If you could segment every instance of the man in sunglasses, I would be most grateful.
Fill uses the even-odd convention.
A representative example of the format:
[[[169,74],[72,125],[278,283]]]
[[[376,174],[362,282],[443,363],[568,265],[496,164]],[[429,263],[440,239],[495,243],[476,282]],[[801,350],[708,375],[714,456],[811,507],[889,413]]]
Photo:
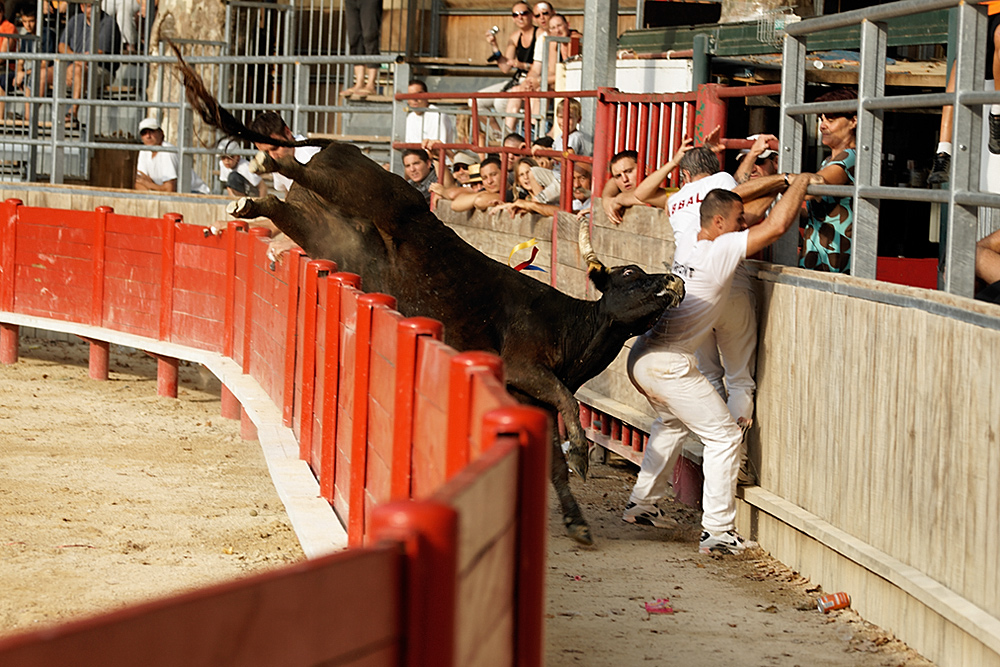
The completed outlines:
[[[777,141],[777,136],[769,134],[759,134],[746,137],[755,143],[748,149],[743,150],[739,155],[739,166],[733,176],[737,183],[743,183],[753,178],[758,178],[764,176],[771,176],[777,173],[777,151],[769,148],[768,141]]]

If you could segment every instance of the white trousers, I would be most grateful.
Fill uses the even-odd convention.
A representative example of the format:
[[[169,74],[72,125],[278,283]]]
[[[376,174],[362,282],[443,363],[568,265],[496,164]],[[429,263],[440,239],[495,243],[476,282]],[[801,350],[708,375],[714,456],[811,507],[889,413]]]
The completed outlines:
[[[755,385],[754,376],[757,342],[757,323],[756,300],[753,291],[733,286],[724,310],[710,335],[696,353],[699,369],[725,401],[734,419],[743,418],[749,420],[753,417]]]
[[[641,337],[633,347],[628,360],[629,376],[636,388],[646,397],[658,416],[652,427],[637,480],[629,500],[638,504],[652,504],[664,498],[685,437],[689,430],[697,435],[704,444],[703,470],[702,527],[715,533],[735,528],[735,494],[739,464],[739,449],[742,433],[722,399],[709,382],[698,370],[694,354],[648,349]]]

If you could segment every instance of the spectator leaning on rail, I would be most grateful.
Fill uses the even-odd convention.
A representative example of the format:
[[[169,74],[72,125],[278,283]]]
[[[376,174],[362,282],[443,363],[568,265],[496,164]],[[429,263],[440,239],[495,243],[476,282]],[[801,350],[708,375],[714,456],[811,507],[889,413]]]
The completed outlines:
[[[635,205],[642,205],[647,204],[661,208],[666,205],[666,191],[661,188],[655,193],[649,195],[645,201],[636,198],[634,190],[642,178],[638,171],[638,153],[634,150],[624,150],[612,156],[609,167],[612,178],[606,182],[601,195],[602,203],[605,213],[609,220],[616,224],[620,224],[625,210]]]
[[[703,519],[699,550],[703,553],[714,551],[737,553],[753,545],[735,532],[735,497],[739,444],[744,436],[718,393],[697,369],[694,354],[724,308],[729,287],[739,263],[778,239],[798,219],[799,209],[813,174],[800,174],[766,219],[752,228],[746,229],[742,201],[737,193],[721,189],[708,192],[701,206],[701,227],[693,242],[677,250],[672,271],[685,280],[686,296],[678,307],[666,310],[652,330],[636,339],[626,363],[631,382],[647,399],[656,414],[639,473],[623,517],[627,521],[665,527],[673,524],[655,504],[666,496],[667,487],[687,432],[692,430],[704,443]]]
[[[802,226],[803,231],[798,266],[819,271],[850,273],[851,244],[854,215],[852,197],[810,196]],[[831,150],[831,156],[824,160],[818,172],[824,184],[833,185],[855,184],[856,144],[855,131],[858,122],[855,112],[820,114],[820,131],[822,143]],[[821,102],[858,99],[856,92],[849,89],[839,89],[821,95],[814,101]]]
[[[481,162],[479,172],[482,179],[483,188],[482,192],[462,192],[452,197],[452,211],[466,211],[475,208],[481,211],[485,211],[495,204],[510,198],[509,191],[505,195],[501,181],[501,162],[496,156],[489,156]]]
[[[137,191],[178,192],[178,153],[157,150],[144,150],[139,152],[134,186]],[[143,144],[150,148],[159,147],[174,148],[172,144],[164,142],[164,134],[155,118],[146,118],[139,123],[140,138]],[[191,172],[191,192],[201,194],[209,194],[209,188],[196,173]]]
[[[406,182],[420,192],[428,206],[430,205],[431,193],[430,186],[437,181],[436,174],[427,152],[422,149],[408,149],[403,151],[402,156]]]

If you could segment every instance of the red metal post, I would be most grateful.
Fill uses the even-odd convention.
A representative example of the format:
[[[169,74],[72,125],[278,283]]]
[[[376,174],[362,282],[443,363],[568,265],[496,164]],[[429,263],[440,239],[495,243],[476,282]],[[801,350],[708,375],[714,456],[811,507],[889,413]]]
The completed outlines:
[[[222,417],[228,419],[240,419],[241,404],[231,390],[227,386],[223,384],[221,390],[221,408],[220,412]]]
[[[638,174],[646,174],[656,169],[650,162],[650,158],[648,149],[649,131],[649,109],[650,103],[646,102],[637,103],[639,114],[638,123],[636,129],[636,149],[638,153]]]
[[[22,204],[21,200],[15,199],[8,199],[2,205],[0,216],[0,310],[11,312],[14,311],[16,246],[16,231],[18,215],[18,209]]]
[[[627,146],[637,151],[639,147],[638,143],[639,115],[640,103],[636,102],[632,102],[628,104],[628,135]]]
[[[456,355],[450,360],[449,373],[448,420],[446,439],[446,478],[450,479],[467,465],[470,459],[469,442],[471,427],[471,406],[473,375],[483,369],[492,372],[497,379],[503,382],[503,366],[501,358],[490,353],[473,351]]]
[[[437,340],[443,339],[443,325],[435,320],[423,317],[415,317],[401,320],[397,330],[397,346],[394,409],[392,467],[390,489],[390,498],[395,501],[410,498],[411,494],[414,399],[420,340],[427,337]]]
[[[618,117],[616,142],[617,144],[615,152],[620,152],[628,148],[628,103],[616,103],[616,110]]]
[[[113,213],[113,208],[106,206],[100,206],[95,209],[94,224],[92,283],[91,325],[99,327],[103,325],[105,270],[106,244],[106,231],[108,214]],[[91,352],[92,360],[90,377],[94,378],[93,355],[94,342],[91,342]],[[107,379],[106,370],[104,376],[96,379]]]
[[[591,428],[591,424],[592,414],[590,407],[580,402],[579,407],[580,422],[583,428],[586,429]]]
[[[247,271],[244,304],[244,331],[242,368],[244,373],[249,374],[251,369],[253,318],[254,309],[253,304],[256,297],[254,292],[255,274],[254,257],[258,239],[268,238],[270,234],[269,229],[257,227],[249,230],[249,237],[247,241]]]
[[[174,285],[176,225],[181,224],[182,216],[175,213],[166,213],[161,222],[161,264],[159,327],[159,340],[170,341],[172,334],[173,289]]]
[[[110,344],[106,341],[102,341],[85,338],[89,344],[89,377],[94,380],[105,381],[109,378],[109,352]]]
[[[454,664],[458,554],[458,516],[456,511],[446,504],[430,501],[404,501],[385,504],[374,509],[372,520],[372,541],[393,540],[402,544],[408,563],[406,582],[405,607],[403,615],[406,653],[399,663],[413,667],[449,667]]]
[[[7,323],[0,323],[0,364],[7,365],[17,363],[19,356],[19,326]]]
[[[657,103],[649,103],[649,112],[648,125],[649,129],[647,143],[647,160],[652,170],[656,169],[667,160],[658,153],[660,114],[660,109],[661,105]]]
[[[157,392],[159,396],[177,398],[179,361],[178,359],[150,353],[153,357],[157,359]]]
[[[622,438],[622,423],[619,419],[615,418],[610,418],[611,425],[610,428],[610,436],[613,441],[620,441]]]
[[[550,428],[548,415],[542,410],[526,406],[513,406],[492,411],[485,416],[483,422],[483,442],[490,442],[500,435],[515,435],[520,440],[517,539],[515,654],[518,667],[538,667],[543,664],[544,654],[545,561],[547,549],[547,519],[545,513],[537,511],[547,503],[547,493],[550,447]]]
[[[316,366],[316,344],[318,284],[319,280],[335,270],[335,264],[328,260],[314,260],[307,263],[304,296],[304,322],[302,335],[303,347],[300,422],[299,427],[300,449],[300,458],[307,461],[311,460],[313,437]]]
[[[698,86],[696,105],[699,111],[693,119],[693,130],[696,143],[703,144],[705,137],[711,133],[717,126],[721,128],[721,137],[726,136],[727,111],[727,102],[719,97],[720,84],[703,84]]]
[[[300,273],[299,268],[301,258],[306,254],[299,248],[293,248],[286,255],[285,261],[288,295],[286,319],[285,346],[283,404],[283,425],[291,428],[293,420],[295,396],[295,374],[296,356],[298,348],[296,337],[298,318],[298,304]]]
[[[607,89],[599,88],[597,98],[597,109],[595,122],[594,135],[593,175],[595,196],[599,196],[607,179],[609,152],[609,147],[613,146],[613,122],[610,116],[612,105],[603,98]]]
[[[354,393],[351,436],[350,479],[348,519],[348,531],[349,543],[353,546],[361,544],[363,540],[365,521],[365,484],[367,473],[368,404],[372,319],[372,311],[377,307],[396,308],[396,299],[388,295],[375,293],[362,294],[357,297],[358,304],[357,311],[354,387],[350,388]]]
[[[240,435],[243,440],[257,440],[258,436],[256,426],[251,419],[244,408],[241,407],[240,418]]]
[[[234,354],[235,300],[236,296],[236,270],[237,264],[236,257],[237,231],[247,231],[246,223],[230,221],[227,228],[226,247],[226,296],[224,316],[224,328],[223,353],[226,357],[233,358]]]
[[[326,312],[324,374],[325,378],[322,417],[323,430],[320,456],[321,466],[319,480],[321,497],[332,503],[335,483],[338,413],[337,415],[337,402],[339,394],[340,364],[340,336],[341,290],[345,285],[360,289],[360,277],[354,274],[340,272],[332,274],[328,277],[328,295]]]

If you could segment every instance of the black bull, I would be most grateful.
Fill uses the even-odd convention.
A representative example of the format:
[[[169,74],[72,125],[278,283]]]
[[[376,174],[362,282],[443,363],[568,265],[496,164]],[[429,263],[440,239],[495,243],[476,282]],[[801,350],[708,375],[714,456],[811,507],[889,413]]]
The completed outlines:
[[[573,393],[585,382],[603,371],[615,358],[629,338],[647,331],[665,309],[676,305],[683,297],[683,282],[670,273],[649,275],[635,265],[605,268],[589,246],[589,236],[580,234],[590,280],[603,294],[597,302],[575,299],[493,260],[464,241],[429,211],[421,195],[401,178],[388,172],[350,144],[331,142],[305,166],[288,157],[275,161],[262,152],[254,160],[256,170],[281,173],[295,181],[284,202],[273,196],[235,201],[228,210],[237,218],[267,217],[311,257],[333,260],[340,270],[359,274],[366,290],[393,294],[402,315],[431,317],[444,323],[445,342],[458,350],[484,350],[496,353],[504,360],[507,389],[522,402],[540,406],[563,416],[570,445],[565,459],[554,431],[551,476],[560,501],[567,531],[577,542],[591,544],[590,530],[569,488],[567,462],[585,480],[588,464],[588,446]],[[260,143],[282,144],[273,138],[256,135],[216,104],[194,72],[181,62],[188,99],[205,121],[232,136]]]

